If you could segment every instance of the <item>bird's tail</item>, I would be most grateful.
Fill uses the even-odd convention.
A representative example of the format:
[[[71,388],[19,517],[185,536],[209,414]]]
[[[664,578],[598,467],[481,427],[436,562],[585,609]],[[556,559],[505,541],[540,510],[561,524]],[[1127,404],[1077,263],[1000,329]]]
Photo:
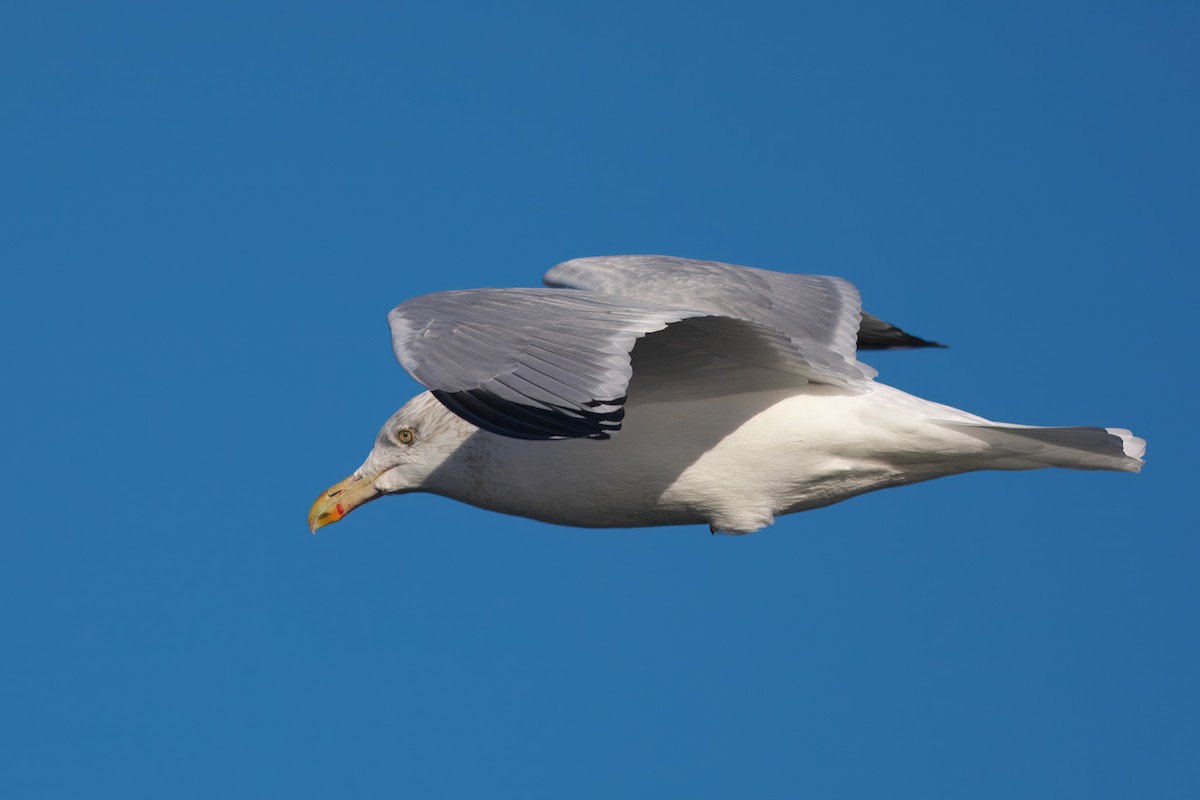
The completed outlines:
[[[939,421],[939,424],[980,439],[992,446],[986,466],[991,469],[1030,469],[1049,466],[1085,470],[1104,470],[1140,472],[1147,443],[1126,429],[1093,427],[1043,427],[987,422]]]

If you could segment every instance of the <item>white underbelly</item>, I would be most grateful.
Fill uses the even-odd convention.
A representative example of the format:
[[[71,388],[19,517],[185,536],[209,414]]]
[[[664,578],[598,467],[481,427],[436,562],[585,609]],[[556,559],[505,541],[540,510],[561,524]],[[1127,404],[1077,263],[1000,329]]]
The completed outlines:
[[[770,523],[775,515],[829,504],[872,489],[924,479],[919,468],[920,452],[939,431],[925,422],[935,405],[882,386],[879,393],[853,394],[830,386],[811,387],[693,400],[628,404],[622,430],[607,440],[520,441],[482,433],[475,456],[487,465],[488,481],[447,494],[491,509],[560,524],[589,527],[607,527],[707,523],[726,530],[753,530]]]

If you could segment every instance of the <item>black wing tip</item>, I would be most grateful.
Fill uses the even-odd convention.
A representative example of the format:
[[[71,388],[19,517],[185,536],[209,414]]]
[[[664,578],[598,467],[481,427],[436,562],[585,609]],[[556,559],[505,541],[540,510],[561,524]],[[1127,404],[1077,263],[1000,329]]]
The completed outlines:
[[[902,332],[903,338],[884,342],[859,339],[858,350],[899,350],[932,348],[933,349],[949,349],[949,345],[934,341],[927,340]]]
[[[483,429],[499,435],[521,440],[607,439],[620,428],[624,415],[623,398],[618,401],[597,402],[587,404],[592,406],[622,404],[617,408],[608,412],[555,410],[529,406],[501,399],[483,390],[476,389],[453,392],[432,389],[433,396],[455,414]]]
[[[896,326],[863,311],[857,338],[857,350],[883,350],[933,348],[946,349],[947,345],[913,335]]]

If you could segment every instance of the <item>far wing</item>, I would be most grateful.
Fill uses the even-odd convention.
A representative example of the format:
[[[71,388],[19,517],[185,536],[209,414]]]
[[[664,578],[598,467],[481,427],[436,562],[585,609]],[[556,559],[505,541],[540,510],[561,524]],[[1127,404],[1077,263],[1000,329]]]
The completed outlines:
[[[781,273],[714,262],[662,256],[615,256],[577,259],[556,265],[542,279],[551,286],[597,291],[670,305],[700,309],[713,314],[757,322],[771,327],[787,336],[806,356],[811,365],[835,382],[853,382],[871,378],[875,372],[856,361],[856,339],[861,313],[859,294],[851,283],[836,277]]]
[[[682,308],[594,292],[547,289],[481,289],[437,293],[408,300],[389,313],[394,351],[401,365],[451,410],[479,427],[503,435],[524,439],[605,438],[621,426],[626,392],[632,373],[630,353],[639,338],[689,319],[689,337],[707,340],[711,347],[763,368],[789,373],[801,380],[831,382],[824,364],[814,365],[808,354],[779,331],[756,322],[715,315],[704,309]]]
[[[795,341],[807,341],[827,347],[839,361],[855,362],[857,349],[895,349],[941,346],[910,334],[874,316],[862,312],[858,292],[852,284],[838,277],[784,273],[716,262],[664,256],[639,256],[586,257],[565,262],[549,270],[542,280],[550,286],[597,291],[669,304],[705,309],[713,313],[754,320],[777,328]],[[841,365],[831,366],[835,375],[847,376]]]

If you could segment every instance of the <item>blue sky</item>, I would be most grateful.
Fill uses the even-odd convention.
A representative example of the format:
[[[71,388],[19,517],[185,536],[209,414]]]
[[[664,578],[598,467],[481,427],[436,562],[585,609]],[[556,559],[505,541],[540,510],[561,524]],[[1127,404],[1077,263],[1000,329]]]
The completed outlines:
[[[5,532],[0,543],[0,760],[7,797],[1196,797],[1200,790],[1198,527],[1194,521],[1199,110],[1195,101],[1200,15],[1191,3],[885,4],[881,3],[480,3],[9,4],[0,16],[4,119],[0,228],[5,278]],[[703,527],[585,532],[496,515],[425,495],[381,500],[312,538],[304,519],[314,495],[361,463],[381,422],[419,389],[392,358],[384,315],[404,298],[439,289],[537,284],[544,269],[573,256],[661,252],[853,279],[871,311],[952,349],[873,356],[882,380],[926,397],[1014,423],[1127,425],[1151,442],[1143,475],[1058,472],[968,475],[876,494],[789,518],[752,537],[711,537]]]

